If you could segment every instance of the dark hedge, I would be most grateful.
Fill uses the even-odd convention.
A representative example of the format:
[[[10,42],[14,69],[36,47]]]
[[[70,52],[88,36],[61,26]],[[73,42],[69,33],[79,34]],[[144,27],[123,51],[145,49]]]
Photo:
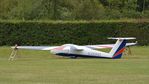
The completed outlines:
[[[149,45],[149,22],[141,22],[143,23],[135,22],[55,22],[57,23],[51,22],[31,22],[27,21],[29,22],[0,22],[0,45],[12,45],[16,44],[23,45],[59,45],[67,43],[71,43],[83,45],[92,44],[96,44],[111,43],[115,42],[112,40],[107,40],[107,37],[136,37],[139,44],[140,45]]]

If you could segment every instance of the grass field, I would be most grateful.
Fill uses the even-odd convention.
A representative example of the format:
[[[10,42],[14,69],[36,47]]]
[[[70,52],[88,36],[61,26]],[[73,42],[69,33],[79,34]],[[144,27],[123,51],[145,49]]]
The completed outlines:
[[[15,61],[8,61],[9,56],[12,50],[8,47],[1,47],[0,50],[0,84],[149,84],[149,47],[132,47],[132,54],[134,55],[123,56],[123,58],[121,59],[116,60],[108,59],[93,59],[85,58],[73,59],[63,58],[52,55],[47,51],[35,51],[23,50],[19,51],[19,55]]]

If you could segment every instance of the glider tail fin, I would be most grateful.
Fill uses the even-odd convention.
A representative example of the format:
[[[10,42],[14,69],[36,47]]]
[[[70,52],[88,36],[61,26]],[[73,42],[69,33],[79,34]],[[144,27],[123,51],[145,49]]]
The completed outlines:
[[[110,54],[111,55],[113,59],[117,59],[121,58],[123,52],[124,52],[126,44],[126,40],[134,39],[136,39],[132,37],[130,38],[108,38],[111,39],[117,39],[117,41],[113,48],[111,49]]]

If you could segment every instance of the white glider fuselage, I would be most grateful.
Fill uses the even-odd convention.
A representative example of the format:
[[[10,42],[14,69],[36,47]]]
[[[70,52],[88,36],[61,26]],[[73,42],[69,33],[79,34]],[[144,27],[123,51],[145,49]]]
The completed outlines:
[[[80,57],[89,57],[104,58],[109,58],[116,59],[121,58],[123,52],[124,52],[126,44],[126,40],[134,39],[136,38],[109,38],[112,39],[117,39],[116,43],[114,44],[110,52],[106,53],[108,52],[104,52],[96,50],[95,50],[87,46],[80,46],[72,44],[66,44],[56,48],[51,49],[51,53],[62,56],[73,57],[73,58]]]
[[[107,57],[108,58],[109,57],[110,59],[110,54],[108,53],[103,52],[96,50],[91,49],[85,46],[80,46],[72,44],[66,44],[60,47],[61,48],[56,48],[51,50],[51,53],[62,56],[78,57],[98,57],[102,58],[103,56],[103,58]],[[77,49],[74,48],[78,47],[77,48]]]

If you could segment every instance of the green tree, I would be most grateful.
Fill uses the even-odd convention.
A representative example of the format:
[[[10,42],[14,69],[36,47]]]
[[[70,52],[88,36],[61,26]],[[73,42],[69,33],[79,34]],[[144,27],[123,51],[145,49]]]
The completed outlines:
[[[98,0],[84,0],[86,1],[83,0],[79,3],[81,4],[78,4],[77,8],[74,10],[75,18],[78,19],[90,20],[93,19],[99,19],[103,18],[104,13],[104,9],[102,5],[99,4]]]
[[[14,8],[16,8],[14,7],[18,4],[16,0],[0,0],[0,18],[3,19],[7,19],[11,17],[11,15],[8,15],[10,11]]]

